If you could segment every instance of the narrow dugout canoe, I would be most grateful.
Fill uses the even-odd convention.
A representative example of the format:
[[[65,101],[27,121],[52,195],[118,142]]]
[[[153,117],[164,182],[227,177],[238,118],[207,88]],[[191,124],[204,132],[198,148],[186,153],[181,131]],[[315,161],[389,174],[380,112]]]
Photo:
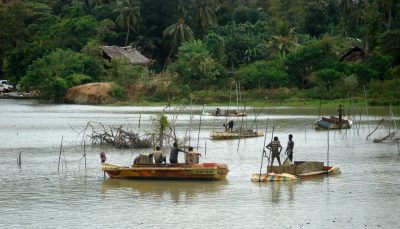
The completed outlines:
[[[282,181],[288,181],[292,180],[319,177],[323,176],[339,174],[341,173],[339,166],[324,166],[323,162],[305,161],[294,162],[294,165],[270,166],[267,167],[267,174],[258,174],[260,173],[253,174],[251,180],[255,182],[261,182]]]
[[[342,122],[340,124],[339,118],[337,117],[332,116],[328,118],[322,116],[321,120],[317,120],[315,124],[315,128],[318,129],[330,129],[328,130],[337,129],[347,129],[351,128],[352,124],[352,120],[346,118],[342,118]]]
[[[103,163],[102,166],[102,170],[109,175],[110,178],[131,179],[150,179],[173,180],[225,180],[229,170],[226,164],[212,163],[190,164],[150,164],[134,165],[131,167],[127,167],[115,164]]]
[[[244,131],[239,133],[238,131],[231,132],[227,131],[212,131],[210,135],[211,139],[216,140],[226,140],[231,139],[248,138],[264,136],[264,132],[262,131],[255,131],[251,130],[249,131]]]

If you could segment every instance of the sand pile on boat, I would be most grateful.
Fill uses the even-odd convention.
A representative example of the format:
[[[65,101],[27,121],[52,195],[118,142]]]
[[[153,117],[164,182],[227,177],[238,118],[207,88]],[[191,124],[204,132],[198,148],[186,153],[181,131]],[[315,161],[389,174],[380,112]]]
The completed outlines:
[[[112,96],[112,90],[115,84],[111,83],[90,83],[73,87],[68,90],[64,99],[66,102],[78,104],[104,104],[113,102],[114,100]]]

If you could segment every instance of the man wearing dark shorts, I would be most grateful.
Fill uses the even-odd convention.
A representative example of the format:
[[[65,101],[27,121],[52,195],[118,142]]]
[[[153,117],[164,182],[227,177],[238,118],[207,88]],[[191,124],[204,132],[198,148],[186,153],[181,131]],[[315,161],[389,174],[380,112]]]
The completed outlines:
[[[277,136],[275,136],[273,141],[266,146],[267,149],[271,150],[272,154],[271,166],[272,166],[275,158],[277,158],[279,165],[281,165],[280,156],[281,150],[282,152],[282,147],[279,140]]]

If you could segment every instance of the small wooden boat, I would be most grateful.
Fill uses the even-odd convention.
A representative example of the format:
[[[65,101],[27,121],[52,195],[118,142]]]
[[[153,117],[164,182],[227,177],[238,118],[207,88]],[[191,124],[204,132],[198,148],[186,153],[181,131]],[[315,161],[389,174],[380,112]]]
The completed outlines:
[[[291,174],[283,173],[279,174],[273,173],[262,174],[256,173],[257,174],[253,174],[251,180],[254,182],[268,182],[281,181],[285,181],[298,180],[299,178]]]
[[[334,116],[330,116],[329,118],[325,117],[322,117],[321,120],[317,120],[315,124],[315,128],[318,129],[347,129],[351,128],[352,124],[352,122],[351,120],[346,118],[342,118],[342,122],[340,124],[339,118]]]
[[[232,117],[239,117],[246,116],[248,115],[244,112],[239,112],[236,110],[218,110],[211,112],[207,112],[204,110],[203,109],[202,115],[205,116],[218,116],[227,117],[225,116]]]
[[[340,168],[336,166],[324,166],[323,162],[303,161],[298,161],[291,165],[271,166],[267,166],[267,174],[258,174],[260,173],[253,174],[251,180],[255,182],[261,182],[282,181],[287,181],[299,179],[303,179],[316,177],[325,175],[333,175],[341,173]]]
[[[228,174],[229,170],[226,164],[211,163],[189,164],[179,163],[181,164],[136,164],[130,167],[114,164],[106,163],[102,163],[102,170],[109,175],[110,178],[138,179],[142,179],[183,180],[224,180]]]
[[[231,139],[248,138],[264,136],[264,132],[263,131],[249,130],[243,130],[241,131],[235,130],[231,132],[229,131],[212,131],[210,135],[211,139],[216,140],[226,140]]]

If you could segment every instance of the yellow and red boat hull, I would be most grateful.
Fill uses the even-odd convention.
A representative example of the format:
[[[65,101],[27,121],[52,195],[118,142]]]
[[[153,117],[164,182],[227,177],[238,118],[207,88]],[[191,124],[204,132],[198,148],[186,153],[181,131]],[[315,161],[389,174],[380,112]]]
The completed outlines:
[[[157,179],[166,180],[170,179],[175,180],[225,180],[229,170],[226,164],[211,163],[191,164],[173,164],[161,165],[155,164],[135,165],[131,167],[125,167],[120,165],[105,163],[102,166],[102,170],[109,175],[110,178],[133,179]]]

